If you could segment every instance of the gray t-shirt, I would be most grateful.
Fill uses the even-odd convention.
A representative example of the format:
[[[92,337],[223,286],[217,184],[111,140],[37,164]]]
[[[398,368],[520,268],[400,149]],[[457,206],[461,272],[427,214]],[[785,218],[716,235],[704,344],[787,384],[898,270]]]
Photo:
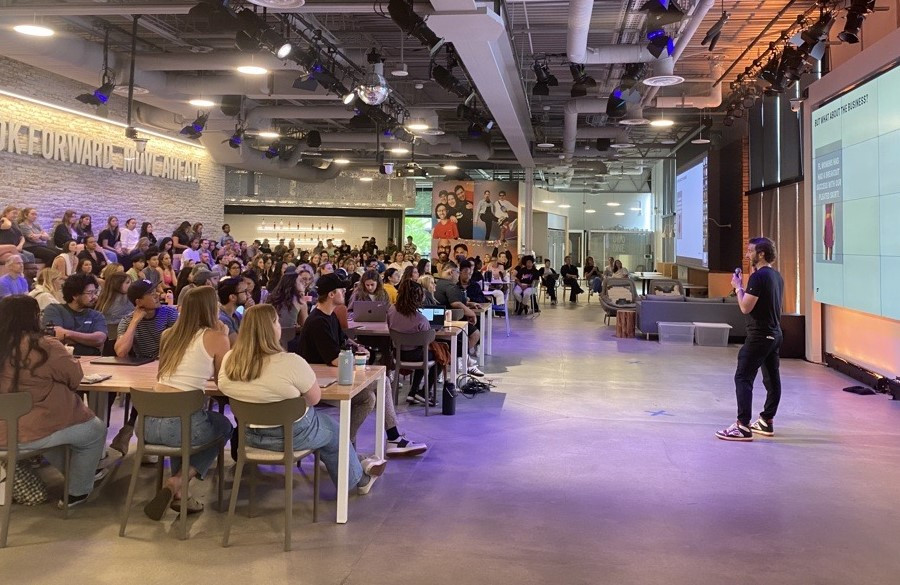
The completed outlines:
[[[438,304],[450,309],[453,302],[467,303],[466,295],[462,288],[456,283],[447,279],[442,278],[435,279],[436,285],[435,298]]]

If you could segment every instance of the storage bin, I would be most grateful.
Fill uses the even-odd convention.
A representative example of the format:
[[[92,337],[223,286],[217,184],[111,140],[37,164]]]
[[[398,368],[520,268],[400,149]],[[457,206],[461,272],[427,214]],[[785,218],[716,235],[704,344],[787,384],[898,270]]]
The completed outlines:
[[[659,339],[659,343],[670,344],[693,345],[694,341],[694,324],[689,322],[658,322]]]
[[[728,324],[723,323],[693,322],[695,334],[695,338],[697,345],[703,346],[724,347],[728,346],[728,339],[732,326]]]

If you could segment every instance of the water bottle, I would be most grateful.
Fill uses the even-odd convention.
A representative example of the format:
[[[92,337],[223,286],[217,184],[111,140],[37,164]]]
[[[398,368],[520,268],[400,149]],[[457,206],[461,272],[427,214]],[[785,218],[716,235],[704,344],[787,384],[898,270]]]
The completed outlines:
[[[446,310],[445,308],[444,319],[444,327],[447,328],[451,327],[452,321],[452,310],[448,308]]]
[[[349,349],[344,349],[340,351],[338,358],[338,384],[344,386],[352,385],[354,378],[354,353]]]
[[[442,414],[450,416],[455,415],[456,407],[456,399],[457,393],[454,384],[449,382],[445,382],[443,387],[441,404],[442,408]]]

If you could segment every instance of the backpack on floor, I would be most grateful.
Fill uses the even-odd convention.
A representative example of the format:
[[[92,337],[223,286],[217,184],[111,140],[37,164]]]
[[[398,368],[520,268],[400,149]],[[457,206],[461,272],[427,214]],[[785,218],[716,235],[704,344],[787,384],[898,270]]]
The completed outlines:
[[[47,487],[27,462],[21,461],[16,464],[12,496],[14,502],[21,505],[32,506],[43,504],[48,500]],[[0,465],[0,504],[6,504],[2,500],[5,493],[5,483],[8,479],[4,460]]]

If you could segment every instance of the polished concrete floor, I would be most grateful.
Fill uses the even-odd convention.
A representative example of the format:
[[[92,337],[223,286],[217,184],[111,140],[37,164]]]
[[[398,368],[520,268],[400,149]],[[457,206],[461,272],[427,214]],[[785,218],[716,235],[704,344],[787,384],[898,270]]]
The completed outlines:
[[[784,399],[777,421],[778,438],[736,444],[716,440],[712,433],[735,418],[732,377],[737,348],[675,347],[642,340],[616,340],[596,305],[546,307],[542,316],[513,319],[511,338],[505,338],[499,319],[494,352],[486,368],[497,390],[469,401],[460,397],[456,417],[423,417],[421,408],[401,414],[402,431],[432,447],[424,457],[390,461],[386,474],[366,497],[351,496],[350,523],[333,525],[334,487],[325,479],[323,520],[311,525],[311,489],[301,477],[295,488],[294,551],[282,553],[281,478],[273,471],[260,483],[258,516],[247,518],[239,507],[229,550],[220,547],[223,515],[209,508],[190,523],[190,541],[178,541],[172,512],[161,522],[150,522],[135,505],[126,539],[116,535],[131,465],[122,466],[95,497],[63,521],[52,506],[14,510],[9,549],[0,552],[0,581],[34,584],[106,583],[119,585],[186,582],[358,584],[562,583],[707,584],[735,583],[900,584],[900,405],[882,396],[857,396],[840,391],[853,382],[821,366],[794,360],[783,362]],[[138,497],[150,498],[153,468],[144,468]],[[193,488],[208,503],[212,480]],[[361,450],[371,449],[370,434],[361,432]]]

